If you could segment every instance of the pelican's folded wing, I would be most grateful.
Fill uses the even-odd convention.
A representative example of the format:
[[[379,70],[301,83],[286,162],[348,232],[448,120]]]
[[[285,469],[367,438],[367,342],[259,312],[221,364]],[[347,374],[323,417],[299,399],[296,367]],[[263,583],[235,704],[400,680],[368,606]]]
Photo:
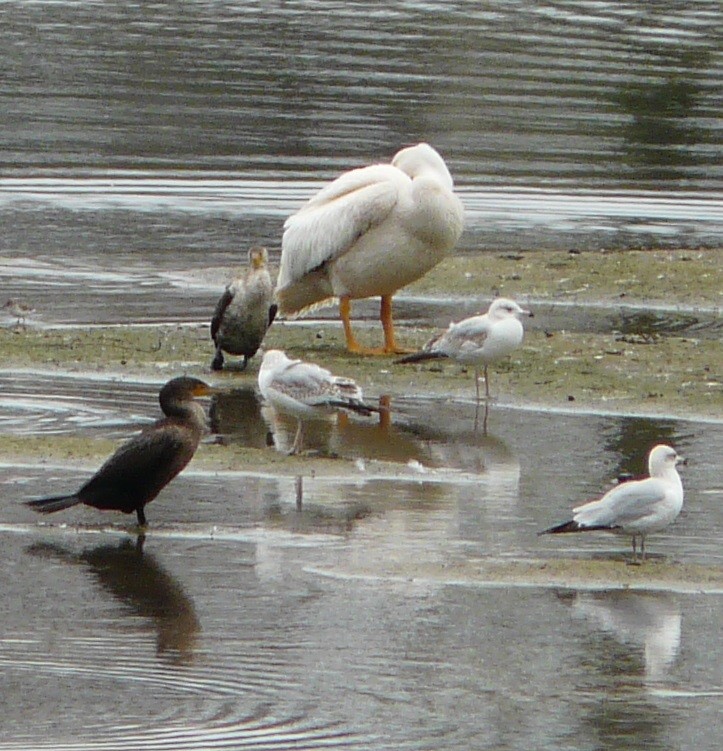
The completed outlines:
[[[398,200],[400,190],[410,179],[400,171],[388,165],[374,165],[344,174],[316,195],[296,213],[287,219],[282,242],[282,254],[277,285],[277,289],[281,290],[300,279],[311,271],[342,255],[363,235],[370,229],[381,224],[390,214]]]

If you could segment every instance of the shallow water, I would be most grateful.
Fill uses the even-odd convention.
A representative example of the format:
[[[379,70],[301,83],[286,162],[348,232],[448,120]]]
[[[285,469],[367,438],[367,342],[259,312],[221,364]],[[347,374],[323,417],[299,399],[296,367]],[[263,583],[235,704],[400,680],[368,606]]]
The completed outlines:
[[[648,541],[652,558],[720,566],[722,522],[718,460],[723,443],[721,425],[665,420],[548,414],[492,407],[485,434],[475,431],[471,403],[413,398],[393,402],[393,423],[383,437],[373,421],[331,422],[310,436],[317,449],[365,459],[363,469],[341,461],[338,475],[304,476],[301,508],[297,506],[294,477],[263,473],[209,472],[193,465],[147,509],[151,527],[141,549],[130,518],[79,508],[41,521],[18,500],[74,488],[87,472],[50,465],[0,466],[0,528],[6,553],[0,565],[5,605],[0,660],[6,686],[1,748],[380,748],[421,749],[564,747],[648,748],[715,748],[723,678],[719,662],[708,658],[720,648],[721,594],[481,586],[464,578],[456,564],[488,557],[505,561],[574,556],[624,559],[628,541],[603,535],[537,538],[534,532],[563,518],[575,502],[603,488],[612,477],[641,470],[643,447],[660,440],[671,441],[692,460],[683,470],[687,507],[672,528]],[[72,425],[78,435],[111,436],[155,398],[155,385],[117,384],[115,404],[108,397],[109,384],[64,380],[47,409],[81,386],[89,409]],[[251,391],[239,388],[212,405],[213,425],[226,441],[265,445],[267,430],[284,428],[269,420]],[[449,579],[416,574],[428,565],[449,566]],[[64,411],[39,430],[63,430]],[[383,573],[390,563],[407,574],[390,578]],[[18,412],[23,414],[25,394],[17,393]]]

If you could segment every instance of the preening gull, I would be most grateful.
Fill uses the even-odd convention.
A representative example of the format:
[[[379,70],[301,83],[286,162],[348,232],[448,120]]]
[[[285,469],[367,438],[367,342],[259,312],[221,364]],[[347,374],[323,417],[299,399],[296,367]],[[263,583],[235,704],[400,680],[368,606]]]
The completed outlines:
[[[301,451],[303,444],[303,424],[305,420],[318,418],[333,411],[344,410],[354,411],[366,415],[379,410],[364,403],[362,391],[353,379],[333,375],[330,371],[314,364],[288,358],[285,353],[279,350],[269,350],[264,354],[258,376],[258,383],[262,396],[278,410],[297,417],[297,431],[290,454],[296,454]]]

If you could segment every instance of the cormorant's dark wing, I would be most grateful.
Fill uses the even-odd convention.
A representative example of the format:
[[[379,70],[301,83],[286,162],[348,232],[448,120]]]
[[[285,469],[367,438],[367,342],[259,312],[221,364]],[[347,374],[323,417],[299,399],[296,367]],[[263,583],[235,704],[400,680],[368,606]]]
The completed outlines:
[[[130,512],[153,499],[167,483],[175,477],[190,461],[198,444],[198,435],[176,423],[161,421],[143,432],[119,448],[78,493],[84,503],[99,508],[111,508]]]
[[[274,303],[270,305],[269,310],[268,323],[269,328],[274,321],[278,311],[278,304]]]
[[[217,303],[211,323],[211,327],[210,331],[212,340],[216,343],[216,337],[226,310],[233,299],[233,295],[230,290],[230,286],[227,286],[223,294]]]

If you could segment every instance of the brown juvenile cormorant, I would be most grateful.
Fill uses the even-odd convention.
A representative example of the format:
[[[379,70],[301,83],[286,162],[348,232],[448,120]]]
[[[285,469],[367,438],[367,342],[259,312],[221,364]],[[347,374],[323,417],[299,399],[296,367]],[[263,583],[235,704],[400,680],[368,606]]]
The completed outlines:
[[[218,302],[211,323],[211,337],[216,346],[216,352],[211,364],[211,370],[222,370],[224,362],[223,352],[234,355],[243,355],[244,359],[241,370],[245,368],[249,360],[258,350],[268,329],[275,317],[277,310],[276,304],[272,303],[273,287],[267,266],[268,257],[266,248],[256,247],[249,250],[249,267],[244,275],[233,280],[226,288]]]
[[[30,501],[26,504],[41,513],[50,513],[69,508],[80,503],[103,510],[117,510],[126,513],[136,512],[139,526],[146,526],[145,505],[154,499],[165,486],[183,470],[193,457],[206,426],[206,415],[202,406],[193,401],[193,397],[209,395],[213,389],[197,378],[183,376],[173,379],[164,385],[159,394],[160,406],[165,416],[120,447],[101,467],[92,478],[73,494]]]

